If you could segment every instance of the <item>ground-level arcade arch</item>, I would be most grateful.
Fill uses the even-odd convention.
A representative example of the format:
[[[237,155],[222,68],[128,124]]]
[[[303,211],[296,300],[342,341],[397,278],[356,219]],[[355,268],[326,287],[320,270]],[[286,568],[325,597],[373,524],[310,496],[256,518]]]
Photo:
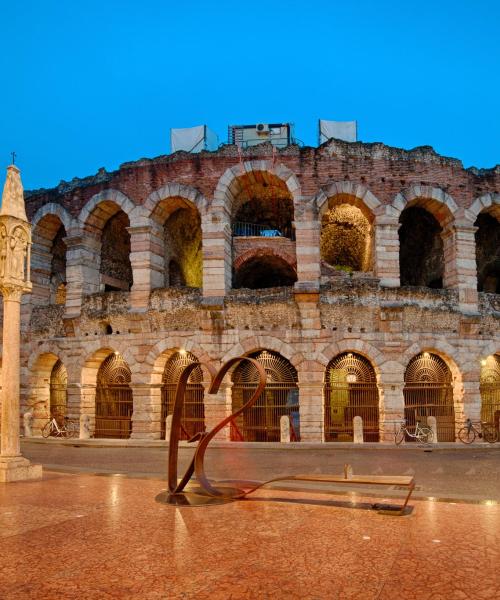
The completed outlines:
[[[403,389],[405,409],[405,417],[407,425],[411,428],[415,427],[416,423],[428,424],[428,418],[433,416],[436,420],[436,428],[437,442],[454,442],[456,429],[455,418],[455,406],[452,381],[452,373],[445,360],[435,353],[426,351],[418,354],[411,359],[406,368],[404,379],[405,384]]]
[[[370,361],[363,356],[353,352],[345,352],[333,358],[327,366],[325,373],[324,391],[325,441],[330,442],[354,441],[354,417],[361,417],[363,429],[363,442],[374,442],[379,441],[379,395],[375,371]]]
[[[495,354],[489,356],[482,361],[481,370],[480,386],[481,398],[481,420],[493,424],[498,432],[500,432],[500,354]]]
[[[109,348],[101,348],[86,359],[82,371],[82,378],[81,415],[89,420],[90,433],[93,437],[126,438],[130,437],[132,424],[133,404],[133,396],[131,386],[131,371],[125,359],[119,352]]]
[[[181,439],[188,440],[196,434],[205,431],[203,373],[201,367],[197,367],[191,374],[186,388],[183,411],[181,419]],[[165,439],[166,427],[166,417],[173,414],[174,405],[178,381],[185,367],[190,364],[198,361],[195,355],[183,349],[172,354],[166,363],[162,378],[161,415],[161,438]]]
[[[28,399],[26,409],[33,414],[33,428],[36,435],[51,415],[59,418],[68,414],[67,376],[66,366],[54,352],[42,352],[33,362],[31,368],[30,395]]]
[[[231,440],[236,441],[249,441],[280,442],[280,421],[282,416],[288,416],[290,423],[292,440],[300,440],[298,376],[296,370],[288,360],[278,353],[270,350],[262,349],[247,355],[257,360],[264,366],[267,376],[266,388],[251,408],[235,419],[231,427]],[[241,408],[251,397],[257,387],[258,379],[257,370],[248,361],[242,361],[234,370],[232,374],[232,413]]]

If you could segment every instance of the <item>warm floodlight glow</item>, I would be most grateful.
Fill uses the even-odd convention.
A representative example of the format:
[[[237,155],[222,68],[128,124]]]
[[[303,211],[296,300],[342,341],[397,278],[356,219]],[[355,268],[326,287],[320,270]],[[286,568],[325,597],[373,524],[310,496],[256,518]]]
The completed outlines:
[[[428,352],[424,352],[423,355],[424,358],[429,358],[430,354]]]
[[[486,359],[482,359],[481,362],[481,364],[482,366],[486,366],[487,362],[487,360]]]
[[[188,352],[184,349],[182,347],[179,351],[179,353],[181,356],[185,356],[187,353]]]

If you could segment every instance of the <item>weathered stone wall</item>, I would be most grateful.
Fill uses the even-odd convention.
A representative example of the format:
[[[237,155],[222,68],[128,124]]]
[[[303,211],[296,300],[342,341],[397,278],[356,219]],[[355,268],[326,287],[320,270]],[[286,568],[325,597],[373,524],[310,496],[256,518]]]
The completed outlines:
[[[500,204],[500,169],[465,171],[459,161],[438,156],[430,147],[406,152],[379,144],[349,144],[333,140],[316,149],[289,147],[274,154],[267,144],[244,151],[242,162],[235,147],[226,146],[215,153],[182,154],[124,164],[114,173],[99,172],[96,176],[27,195],[27,211],[36,223],[54,213],[66,228],[67,305],[44,310],[43,294],[24,307],[23,388],[24,407],[46,394],[46,372],[60,358],[68,372],[69,415],[95,414],[96,375],[100,365],[112,351],[120,353],[130,368],[134,400],[133,437],[158,438],[160,434],[160,379],[168,357],[181,348],[217,365],[231,357],[264,349],[280,353],[297,369],[300,404],[301,433],[303,441],[322,441],[324,419],[323,388],[326,365],[341,352],[357,352],[368,359],[376,372],[380,403],[380,439],[391,440],[392,420],[404,416],[404,373],[410,359],[421,351],[436,352],[452,371],[456,419],[480,415],[479,373],[482,358],[500,351],[500,295],[477,293],[474,224],[478,215]],[[398,226],[403,209],[415,206],[430,212],[442,228],[443,290],[420,287],[400,287]],[[321,218],[334,196],[369,215],[373,244],[370,273],[338,273],[320,261]],[[282,238],[232,238],[231,225],[246,196],[251,185],[254,193],[276,193],[292,200],[296,241]],[[113,245],[105,243],[101,233],[119,209],[129,219],[131,291],[98,293],[102,245],[111,261]],[[251,253],[282,256],[294,269],[298,280],[294,287],[259,290],[231,290],[234,268],[253,258]],[[164,225],[179,207],[200,216],[202,238],[194,229],[183,233],[182,240],[191,239],[189,258],[182,259],[183,243],[165,244]],[[193,279],[201,288],[165,288],[166,257],[175,255],[181,266],[184,259],[194,271]],[[231,385],[226,382],[215,397],[205,397],[206,422],[212,424],[231,409]],[[47,241],[37,256],[44,257],[43,276],[47,269]],[[173,230],[181,233],[189,223],[177,223]]]

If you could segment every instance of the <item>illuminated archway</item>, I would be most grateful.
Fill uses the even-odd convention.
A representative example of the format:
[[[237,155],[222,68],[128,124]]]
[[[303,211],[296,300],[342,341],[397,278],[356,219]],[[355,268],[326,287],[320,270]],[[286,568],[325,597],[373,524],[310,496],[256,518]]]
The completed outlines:
[[[405,405],[405,419],[410,428],[414,428],[417,422],[428,425],[427,418],[431,416],[436,419],[437,441],[455,441],[455,412],[451,371],[443,359],[434,353],[424,352],[412,358],[408,364],[405,373],[404,399]]]
[[[57,360],[57,361],[52,369],[50,377],[50,414],[52,417],[61,418],[67,415],[67,371],[61,360]]]
[[[379,442],[379,395],[374,368],[366,358],[356,353],[344,352],[331,360],[325,371],[324,397],[325,419],[325,441],[330,442],[354,441],[354,430],[353,421],[355,417],[361,417],[363,426],[363,442]]]
[[[188,440],[196,434],[205,431],[204,410],[204,400],[203,373],[201,367],[197,367],[191,374],[186,388],[184,405],[181,420],[181,439]],[[166,363],[162,379],[161,414],[161,438],[165,439],[166,427],[166,417],[173,413],[177,384],[182,372],[187,365],[199,361],[191,352],[179,351],[173,354]]]
[[[291,428],[291,439],[299,441],[300,437],[299,402],[297,371],[289,361],[275,351],[261,350],[248,356],[257,359],[265,368],[267,376],[267,383],[264,391],[251,408],[247,410],[234,421],[231,428],[231,440],[236,441],[247,441],[280,442],[280,421],[282,416],[288,416]],[[237,366],[232,375],[232,413],[240,408],[250,399],[258,384],[258,373],[254,366],[245,361]]]
[[[129,438],[131,433],[133,405],[133,399],[131,387],[131,371],[124,359],[119,353],[113,352],[102,362],[97,373],[97,380],[95,400],[95,426],[94,437],[109,438]]]
[[[495,425],[496,430],[500,432],[500,355],[489,355],[482,363],[480,383],[481,401],[481,420]]]

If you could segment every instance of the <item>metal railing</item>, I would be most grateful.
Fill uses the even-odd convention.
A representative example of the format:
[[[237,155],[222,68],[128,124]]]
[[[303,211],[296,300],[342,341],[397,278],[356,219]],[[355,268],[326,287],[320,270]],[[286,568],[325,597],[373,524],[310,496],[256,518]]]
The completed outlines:
[[[295,230],[290,226],[284,226],[277,228],[267,225],[261,225],[252,223],[240,222],[235,222],[232,226],[232,235],[235,237],[265,237],[269,238],[274,237],[282,237],[287,238],[293,241],[295,240]]]
[[[295,440],[300,441],[300,425],[298,395],[298,388],[287,383],[272,383],[267,385],[265,390],[260,396],[252,407],[232,421],[230,435],[231,441],[281,442],[281,431],[280,420],[283,415],[289,416],[291,425],[292,436]],[[239,383],[233,385],[233,412],[249,400],[256,388],[255,384],[249,383]]]
[[[442,442],[455,442],[455,416],[453,396],[453,389],[450,384],[432,383],[421,382],[417,384],[416,383],[406,384],[403,391],[405,404],[405,417],[407,425],[411,428],[415,426],[417,421],[422,425],[427,425],[427,418],[431,416],[436,418],[436,427],[437,441]]]
[[[481,420],[487,422],[492,423],[497,431],[500,431],[500,382],[495,382],[491,383],[481,383],[480,387],[481,395]]]
[[[379,442],[379,398],[377,386],[373,383],[347,383],[343,382],[336,384],[326,384],[324,388],[325,414],[325,442],[353,442],[354,436],[353,418],[357,416],[362,417],[363,427],[363,441],[368,442]]]
[[[133,405],[132,391],[128,385],[124,384],[118,385],[98,386],[96,392],[96,408],[94,438],[129,438],[131,433]]]
[[[188,440],[196,434],[205,431],[204,404],[204,389],[202,384],[187,384],[182,416],[181,419],[181,440]],[[161,439],[165,439],[166,427],[166,417],[173,413],[177,384],[163,384],[161,391]]]

